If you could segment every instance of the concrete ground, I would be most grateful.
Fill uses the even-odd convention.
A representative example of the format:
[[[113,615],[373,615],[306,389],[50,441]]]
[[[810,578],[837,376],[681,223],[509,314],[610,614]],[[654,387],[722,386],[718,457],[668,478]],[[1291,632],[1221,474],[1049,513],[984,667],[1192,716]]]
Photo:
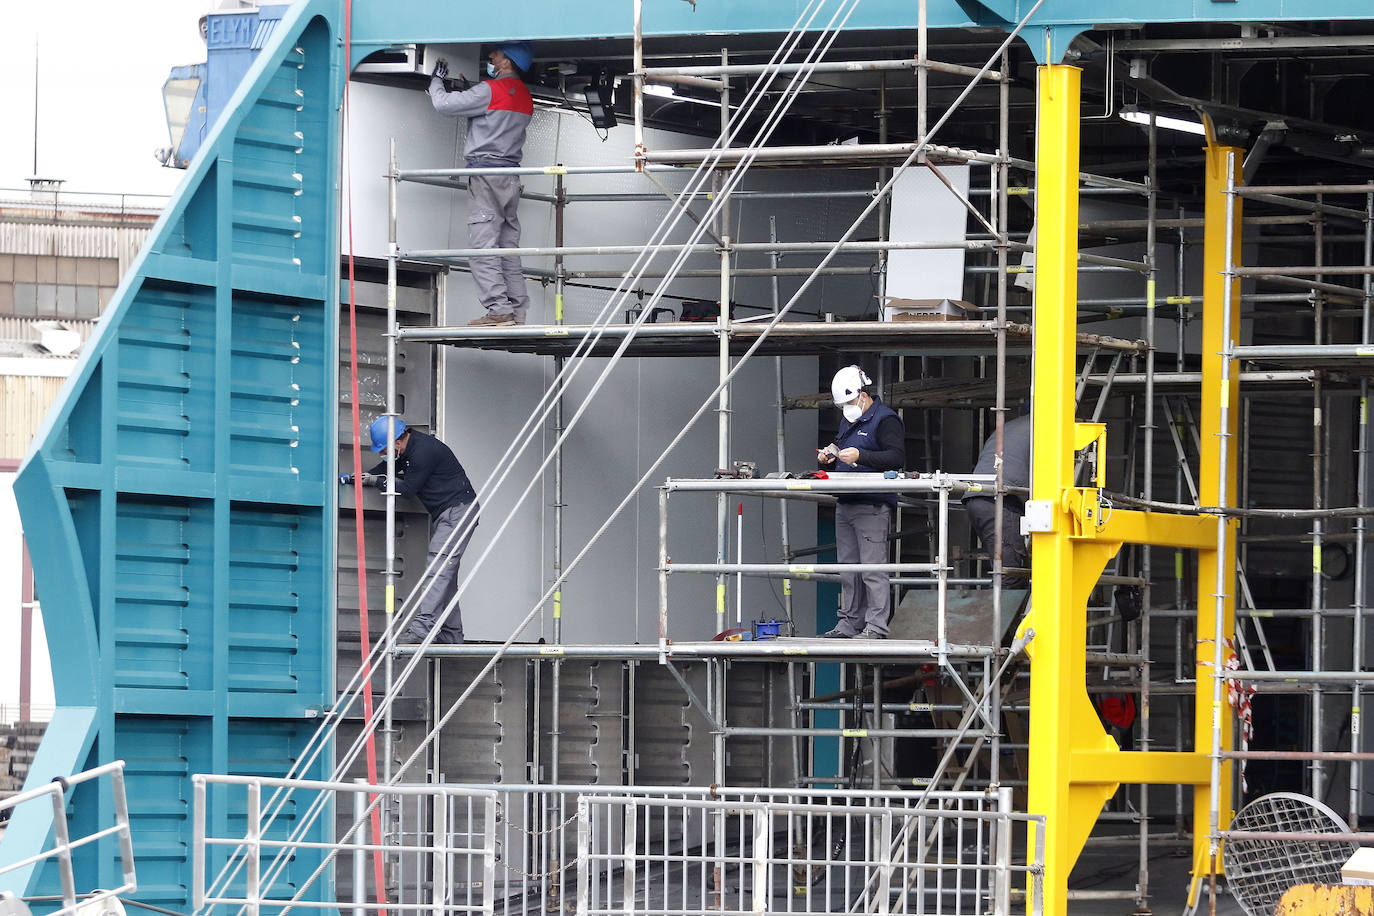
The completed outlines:
[[[1130,916],[1138,912],[1133,894],[1140,883],[1139,852],[1137,847],[1090,845],[1081,856],[1071,876],[1069,911],[1074,916]],[[1189,846],[1175,842],[1152,842],[1148,863],[1146,912],[1176,916],[1183,913],[1186,906],[1191,867]],[[1220,881],[1216,901],[1216,916],[1246,916],[1245,911]],[[1198,916],[1210,916],[1209,886],[1204,883],[1197,906]],[[1110,899],[1105,895],[1119,891],[1123,896]]]

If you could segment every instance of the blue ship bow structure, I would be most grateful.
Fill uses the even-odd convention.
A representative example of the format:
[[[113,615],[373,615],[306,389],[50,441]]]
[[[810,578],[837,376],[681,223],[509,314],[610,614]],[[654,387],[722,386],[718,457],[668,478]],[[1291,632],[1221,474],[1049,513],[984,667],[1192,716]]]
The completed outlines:
[[[14,487],[32,551],[59,707],[28,779],[31,785],[115,759],[124,759],[141,901],[189,912],[192,838],[191,773],[284,775],[298,761],[332,696],[338,261],[338,140],[342,69],[336,0],[303,0],[281,19],[188,171],[183,185],[121,287],[22,468]],[[51,811],[31,804],[14,815],[0,861],[24,859],[51,842]],[[105,843],[79,860],[82,889],[120,884],[116,847]],[[114,822],[110,787],[89,784],[74,802],[77,829]],[[211,793],[209,828],[220,837],[242,829],[241,813],[226,796]],[[57,872],[50,867],[22,875],[14,889],[27,895],[58,892]],[[275,892],[292,892],[318,863],[318,856],[298,855]],[[327,753],[305,775],[327,772]],[[311,840],[333,831],[323,818]],[[309,896],[331,893],[326,883]]]

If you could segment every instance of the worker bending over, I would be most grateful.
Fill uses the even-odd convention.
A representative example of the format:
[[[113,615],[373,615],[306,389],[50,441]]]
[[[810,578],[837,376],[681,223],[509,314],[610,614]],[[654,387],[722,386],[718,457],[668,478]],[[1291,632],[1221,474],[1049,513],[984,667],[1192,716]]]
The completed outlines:
[[[442,115],[468,118],[465,153],[467,168],[520,167],[527,129],[533,113],[532,96],[520,77],[533,63],[532,47],[526,41],[500,45],[488,54],[487,75],[491,78],[458,92],[447,91],[444,81],[448,74],[447,61],[438,60],[428,90],[434,109]],[[518,208],[523,187],[519,176],[511,175],[468,176],[468,223],[471,248],[516,248],[520,243]],[[467,323],[471,327],[493,327],[524,324],[529,300],[519,257],[470,258],[469,267],[485,315]],[[466,88],[468,81],[460,73],[459,83]]]
[[[856,364],[840,369],[832,379],[832,398],[844,414],[833,445],[818,452],[819,463],[835,472],[882,472],[902,469],[905,463],[905,429],[899,416],[865,389],[873,382]],[[891,493],[841,493],[837,498],[835,521],[837,559],[838,563],[880,565],[888,562],[887,539],[898,497]],[[836,627],[821,635],[825,637],[887,638],[891,606],[890,575],[886,572],[841,572],[841,598]]]
[[[417,498],[424,505],[432,520],[427,567],[415,590],[421,595],[414,619],[399,641],[419,643],[437,626],[436,644],[463,644],[464,638],[460,607],[456,599],[458,573],[463,554],[478,523],[479,509],[475,491],[464,469],[448,446],[434,437],[410,428],[398,417],[394,419],[397,481],[394,489],[398,494]],[[369,427],[372,452],[381,453],[388,447],[388,418],[379,416]],[[364,475],[363,484],[385,490],[387,463],[385,459]],[[340,483],[352,483],[352,475],[341,475]]]
[[[1002,478],[1004,486],[1028,489],[1030,485],[1031,433],[1031,416],[1023,415],[1006,422],[1003,427]],[[1003,493],[1001,556],[1003,569],[1029,569],[1030,557],[1021,528],[1021,521],[1025,513],[1025,499],[1021,494]],[[990,488],[988,492],[966,494],[963,499],[965,510],[983,548],[991,558],[994,554],[996,514],[995,497]],[[984,444],[972,473],[983,475],[996,474],[996,432]],[[1028,580],[1023,573],[1004,574],[1003,585],[1008,588],[1027,589]]]

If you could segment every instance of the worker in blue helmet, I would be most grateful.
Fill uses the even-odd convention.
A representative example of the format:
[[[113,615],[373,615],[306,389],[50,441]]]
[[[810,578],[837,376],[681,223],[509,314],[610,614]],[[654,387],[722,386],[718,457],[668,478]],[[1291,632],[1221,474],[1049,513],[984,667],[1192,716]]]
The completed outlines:
[[[475,491],[465,471],[449,447],[432,436],[408,427],[400,417],[375,419],[369,427],[372,452],[383,453],[389,446],[389,424],[394,423],[397,478],[394,489],[398,494],[418,498],[432,518],[428,564],[416,589],[421,596],[411,624],[401,641],[420,642],[437,626],[434,643],[461,644],[464,640],[460,608],[456,598],[458,572],[461,560],[478,522],[479,510]],[[363,476],[363,484],[385,490],[387,463],[384,459]],[[340,475],[340,483],[352,484],[353,475]]]
[[[468,118],[465,154],[467,167],[480,169],[520,166],[526,134],[533,112],[532,96],[520,77],[533,63],[533,50],[527,41],[501,44],[488,54],[487,80],[468,87],[466,78],[459,74],[459,91],[449,91],[444,83],[448,75],[447,62],[441,59],[437,63],[427,91],[436,111],[443,115]],[[483,249],[519,247],[520,239],[518,207],[523,186],[517,175],[491,175],[468,177],[468,221],[470,246]],[[469,267],[484,314],[468,323],[475,327],[498,327],[525,323],[529,300],[520,259],[516,257],[470,258]]]

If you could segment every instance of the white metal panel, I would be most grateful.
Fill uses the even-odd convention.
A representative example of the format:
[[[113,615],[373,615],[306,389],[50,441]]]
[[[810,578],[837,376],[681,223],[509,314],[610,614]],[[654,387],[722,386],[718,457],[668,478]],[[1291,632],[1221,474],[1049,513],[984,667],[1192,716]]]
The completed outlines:
[[[934,172],[923,168],[912,168],[900,175],[893,189],[890,234],[893,242],[922,242],[945,241],[964,238],[968,215],[966,205],[941,182]],[[900,250],[892,252],[889,259],[887,282],[887,296],[919,299],[962,299],[964,287],[964,252],[960,249],[938,250]],[[967,196],[970,178],[970,166],[943,166],[940,170],[960,194]]]

